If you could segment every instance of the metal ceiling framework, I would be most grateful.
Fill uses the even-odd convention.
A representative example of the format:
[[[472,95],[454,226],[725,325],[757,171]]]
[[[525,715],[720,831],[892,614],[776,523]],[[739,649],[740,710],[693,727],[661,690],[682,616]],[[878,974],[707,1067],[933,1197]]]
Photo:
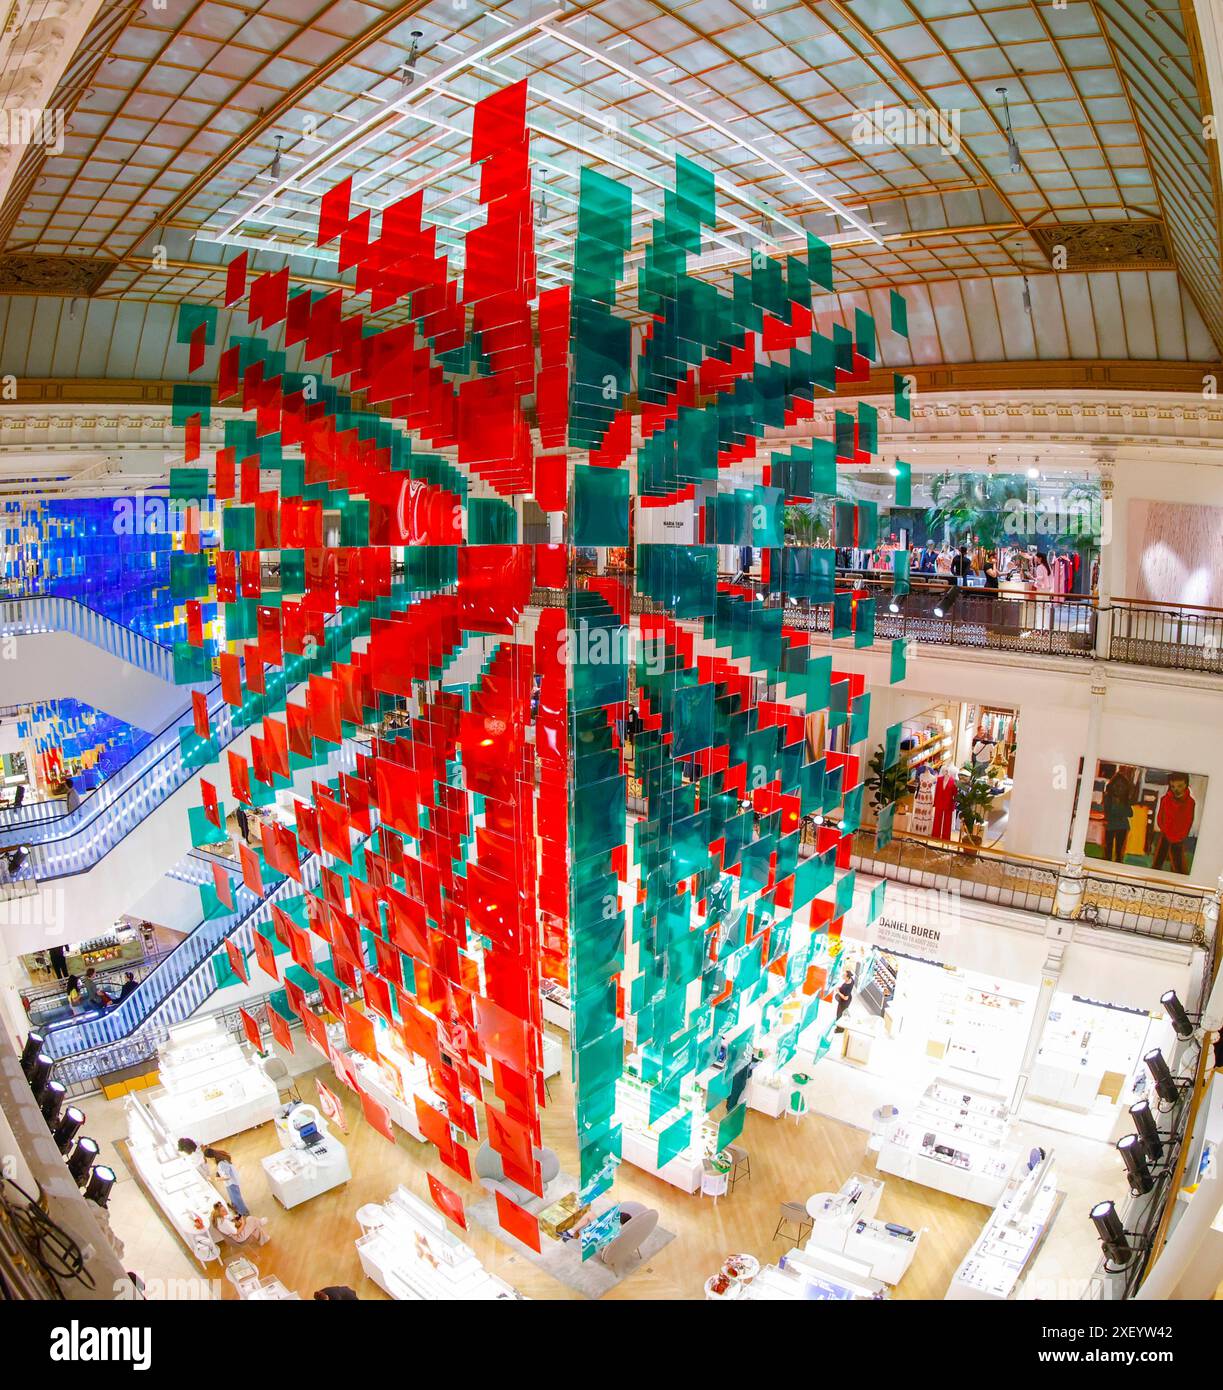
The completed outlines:
[[[838,296],[825,307],[879,310],[893,284],[910,296],[911,345],[880,332],[882,367],[996,364],[998,384],[1025,364],[1109,361],[1183,364],[1186,388],[1198,364],[1218,359],[1223,327],[1215,153],[1203,139],[1192,15],[1170,0],[1070,0],[1062,10],[1036,0],[703,0],[408,0],[170,0],[166,10],[111,4],[106,53],[83,47],[56,97],[71,105],[65,150],[25,164],[0,214],[15,278],[0,278],[0,369],[23,378],[158,381],[185,374],[185,353],[173,342],[173,307],[183,300],[219,301],[225,261],[246,245],[258,270],[290,263],[295,280],[322,286],[344,283],[332,248],[316,249],[310,229],[320,192],[351,173],[357,202],[377,209],[417,188],[459,269],[461,233],[480,213],[466,153],[472,104],[500,84],[528,78],[541,238],[541,284],[568,277],[578,169],[588,163],[633,186],[642,244],[680,152],[715,170],[721,218],[704,245],[698,272],[724,284],[758,246],[789,251],[809,229],[835,244]],[[955,143],[861,144],[860,114],[876,105],[956,112]],[[1172,266],[1108,258],[1134,223],[1161,228]],[[113,263],[92,293],[72,304],[55,295],[55,261]],[[1062,228],[1101,250],[1095,262],[1053,271],[1048,253]],[[23,257],[40,294],[32,304],[20,291]],[[1018,171],[1010,167],[1008,128],[1021,152]],[[420,33],[411,84],[401,80]]]

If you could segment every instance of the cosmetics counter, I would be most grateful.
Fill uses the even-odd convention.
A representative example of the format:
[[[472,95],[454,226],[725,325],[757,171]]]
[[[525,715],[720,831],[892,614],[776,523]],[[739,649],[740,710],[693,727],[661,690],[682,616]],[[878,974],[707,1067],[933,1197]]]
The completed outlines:
[[[301,1102],[293,1102],[276,1117],[275,1127],[281,1151],[264,1157],[261,1162],[273,1196],[288,1210],[345,1183],[352,1177],[345,1146],[330,1132],[325,1120],[314,1106]]]
[[[1057,1189],[1051,1153],[1036,1168],[1009,1184],[1006,1193],[957,1271],[945,1296],[947,1300],[1004,1300],[1015,1297],[1024,1275],[1055,1218],[1061,1199]]]
[[[179,1239],[200,1265],[204,1266],[219,1258],[218,1248],[209,1234],[212,1208],[220,1198],[218,1192],[191,1161],[177,1151],[175,1138],[150,1112],[138,1096],[128,1095],[123,1103],[127,1126],[127,1160],[147,1194],[152,1198]]]
[[[765,1267],[742,1289],[741,1298],[750,1301],[777,1301],[781,1300],[828,1301],[880,1300],[889,1296],[886,1284],[870,1275],[868,1265],[832,1250],[809,1248],[791,1250],[774,1265]]]
[[[357,1216],[364,1232],[355,1245],[364,1272],[392,1298],[401,1301],[425,1300],[429,1301],[522,1299],[522,1295],[502,1280],[488,1273],[470,1248],[448,1229],[445,1216],[400,1186],[384,1203],[362,1207]]]
[[[841,1254],[865,1267],[870,1277],[889,1285],[899,1284],[915,1257],[922,1233],[898,1224],[876,1220],[876,1215],[884,1187],[883,1182],[860,1175],[852,1175],[838,1192],[816,1194],[807,1201],[807,1210],[814,1223],[805,1251],[812,1252],[823,1250]]]
[[[901,1116],[886,1133],[877,1158],[877,1169],[990,1207],[999,1203],[1019,1163],[1019,1152],[1004,1145],[1009,1120],[1002,1097],[968,1091],[953,1081],[939,1077],[927,1087],[911,1116]]]
[[[272,1120],[280,1103],[276,1086],[213,1016],[177,1026],[159,1050],[159,1072],[162,1089],[149,1103],[159,1122],[172,1134],[190,1136],[203,1146]]]
[[[650,1087],[639,1079],[626,1073],[616,1081],[616,1118],[622,1126],[622,1159],[686,1192],[692,1193],[700,1190],[705,1171],[704,1156],[700,1140],[705,1113],[703,1092],[688,1079],[681,1088],[681,1108],[693,1115],[693,1139],[685,1149],[661,1166],[658,1162],[660,1135],[680,1117],[674,1109],[653,1124],[649,1123]]]

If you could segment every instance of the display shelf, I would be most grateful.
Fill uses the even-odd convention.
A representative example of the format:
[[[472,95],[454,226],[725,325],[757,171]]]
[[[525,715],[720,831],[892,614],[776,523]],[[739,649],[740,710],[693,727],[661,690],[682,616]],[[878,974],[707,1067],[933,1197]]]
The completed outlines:
[[[616,1082],[616,1118],[622,1126],[622,1158],[686,1192],[696,1192],[701,1186],[704,1169],[703,1128],[705,1114],[703,1092],[689,1081],[681,1089],[681,1107],[693,1115],[693,1138],[688,1147],[661,1167],[657,1164],[659,1138],[662,1131],[679,1118],[675,1109],[651,1125],[648,1120],[650,1087],[636,1077],[625,1075]]]
[[[1005,1299],[1015,1297],[1022,1277],[1053,1222],[1061,1201],[1052,1164],[1047,1163],[1011,1182],[969,1253],[961,1263],[945,1296],[948,1301]]]
[[[148,1102],[158,1121],[171,1133],[191,1137],[204,1146],[272,1120],[279,1105],[279,1095],[275,1085],[233,1039],[219,1027],[215,1018],[175,1028],[159,1052],[161,1091]]]
[[[171,1139],[164,1133],[137,1096],[128,1096],[123,1104],[127,1125],[126,1158],[143,1188],[156,1204],[175,1233],[191,1255],[203,1267],[219,1258],[218,1247],[209,1233],[213,1206],[220,1199],[217,1191],[190,1160],[176,1150]]]
[[[401,1186],[381,1205],[381,1223],[355,1241],[363,1271],[394,1299],[401,1301],[480,1301],[523,1298],[514,1288],[486,1271],[472,1250],[450,1231],[443,1216]]]

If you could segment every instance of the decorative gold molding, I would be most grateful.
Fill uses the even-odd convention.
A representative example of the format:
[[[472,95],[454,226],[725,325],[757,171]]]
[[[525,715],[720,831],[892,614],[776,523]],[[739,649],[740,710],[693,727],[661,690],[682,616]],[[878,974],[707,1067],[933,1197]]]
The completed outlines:
[[[1158,219],[1136,219],[1124,221],[1080,222],[1036,225],[1028,230],[1053,268],[1074,272],[1092,269],[1153,270],[1175,268],[1175,262],[1164,223]],[[1064,248],[1065,264],[1055,266],[1054,259],[1058,247]]]
[[[87,297],[93,295],[117,266],[114,259],[40,254],[0,253],[0,296],[21,295]]]

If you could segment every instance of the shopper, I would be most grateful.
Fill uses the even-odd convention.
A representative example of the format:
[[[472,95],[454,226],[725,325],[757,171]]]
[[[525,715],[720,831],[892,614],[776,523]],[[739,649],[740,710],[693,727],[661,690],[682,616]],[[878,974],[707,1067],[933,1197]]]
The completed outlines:
[[[995,561],[991,559],[986,562],[984,573],[984,589],[996,592],[999,588],[999,573]]]
[[[182,1137],[177,1142],[177,1150],[194,1168],[202,1174],[207,1175],[207,1167],[204,1155],[196,1141],[188,1137]]]
[[[961,545],[951,561],[951,573],[960,586],[965,586],[974,571],[973,563],[969,556],[967,546]]]
[[[952,574],[952,551],[944,546],[937,554],[935,560],[935,571],[936,575],[949,578]]]
[[[223,1186],[230,1205],[241,1217],[249,1216],[249,1209],[242,1194],[238,1176],[230,1154],[226,1151],[215,1147],[204,1147],[203,1156],[212,1166],[212,1175]]]
[[[224,1203],[218,1202],[213,1206],[211,1225],[215,1239],[217,1235],[236,1245],[252,1243],[258,1246],[266,1245],[270,1241],[265,1218],[240,1215],[231,1211]]]
[[[121,988],[116,1000],[116,1005],[121,1004],[137,990],[138,984],[133,971],[126,972],[124,983]]]
[[[1126,773],[1120,767],[1107,782],[1102,797],[1102,809],[1104,817],[1104,858],[1119,863],[1124,863],[1125,847],[1131,826],[1132,812],[1135,798],[1133,785]]]
[[[348,1286],[326,1286],[315,1291],[312,1298],[317,1301],[359,1301],[355,1290]]]
[[[66,792],[66,810],[69,815],[78,808],[81,802],[81,798],[79,792],[77,791],[71,778],[66,778],[63,784]]]
[[[847,969],[834,995],[837,1010],[836,1017],[836,1027],[839,1032],[843,1026],[841,1022],[843,1016],[850,1006],[854,992],[854,979],[852,971]]]
[[[1189,781],[1186,773],[1169,773],[1167,789],[1160,800],[1156,816],[1156,825],[1159,833],[1151,868],[1161,869],[1170,856],[1172,872],[1188,874],[1185,844],[1192,830],[1196,811],[1196,804],[1189,788]]]
[[[244,843],[249,843],[249,821],[246,813],[243,807],[239,805],[236,810],[236,818],[240,834]]]
[[[84,978],[80,983],[80,988],[85,1004],[98,1010],[103,1010],[114,1002],[113,998],[102,989],[96,978],[96,971],[94,967],[89,967]]]
[[[64,946],[60,945],[49,948],[48,954],[52,971],[56,979],[67,979],[69,974],[66,961],[66,952]]]

